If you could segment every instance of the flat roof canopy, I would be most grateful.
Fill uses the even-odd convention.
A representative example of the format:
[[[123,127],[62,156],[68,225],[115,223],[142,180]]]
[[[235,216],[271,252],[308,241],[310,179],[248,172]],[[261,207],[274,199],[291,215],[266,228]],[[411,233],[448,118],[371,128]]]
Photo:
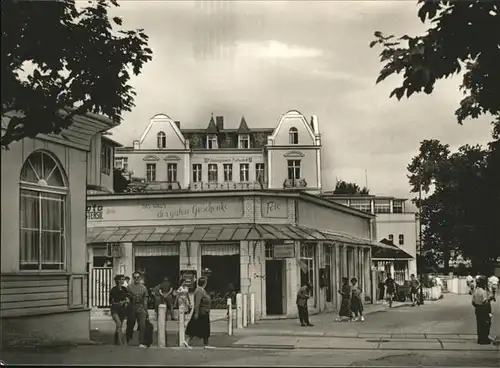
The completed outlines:
[[[379,243],[370,240],[324,230],[319,230],[297,225],[273,224],[239,224],[235,225],[207,225],[185,226],[159,226],[125,227],[87,227],[87,244],[130,242],[167,242],[196,241],[207,242],[230,241],[275,240],[325,241],[359,245],[372,246]]]

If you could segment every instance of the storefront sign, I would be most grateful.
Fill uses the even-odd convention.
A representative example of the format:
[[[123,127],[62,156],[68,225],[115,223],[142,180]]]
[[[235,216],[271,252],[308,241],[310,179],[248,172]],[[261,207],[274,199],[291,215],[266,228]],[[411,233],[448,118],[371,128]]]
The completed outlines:
[[[224,157],[205,157],[204,160],[205,163],[251,163],[252,161],[252,157],[235,157],[228,156]]]
[[[288,214],[288,207],[286,199],[278,198],[274,198],[270,199],[263,199],[261,203],[262,217],[271,218],[287,218]]]
[[[168,221],[185,220],[208,219],[234,219],[243,217],[244,209],[242,198],[224,198],[220,200],[214,199],[205,199],[186,198],[182,199],[165,199],[134,201],[129,201],[119,200],[104,204],[97,203],[88,203],[87,208],[87,220],[91,222],[122,221],[166,220]]]
[[[295,258],[295,245],[294,243],[291,243],[287,244],[282,244],[274,245],[273,252],[273,258]]]

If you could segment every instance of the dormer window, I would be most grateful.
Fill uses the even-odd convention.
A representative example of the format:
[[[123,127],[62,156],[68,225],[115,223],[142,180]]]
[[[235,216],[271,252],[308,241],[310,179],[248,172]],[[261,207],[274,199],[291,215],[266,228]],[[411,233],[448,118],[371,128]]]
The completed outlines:
[[[218,145],[217,136],[214,134],[210,134],[208,135],[207,136],[207,149],[218,149]]]
[[[167,145],[166,138],[166,134],[162,131],[160,131],[157,135],[157,145],[159,149],[165,149]]]
[[[249,134],[240,134],[239,137],[239,143],[238,147],[241,149],[249,149],[250,147],[250,138]]]
[[[294,145],[298,144],[298,132],[297,128],[293,127],[289,129],[289,144]]]

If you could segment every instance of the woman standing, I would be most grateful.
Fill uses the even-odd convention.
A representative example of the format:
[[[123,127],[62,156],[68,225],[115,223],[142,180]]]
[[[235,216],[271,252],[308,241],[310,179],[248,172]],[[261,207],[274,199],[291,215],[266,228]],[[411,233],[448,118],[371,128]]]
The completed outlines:
[[[119,345],[124,345],[126,342],[126,340],[122,330],[122,326],[127,314],[127,308],[130,301],[128,293],[127,288],[123,286],[125,280],[123,275],[116,275],[114,279],[116,285],[110,290],[109,297],[109,302],[111,306],[110,310],[112,318],[115,324],[114,344]]]
[[[207,282],[206,277],[200,277],[198,280],[198,286],[194,293],[194,307],[192,316],[187,326],[185,334],[188,338],[189,343],[185,341],[183,343],[184,347],[189,347],[192,340],[196,337],[203,339],[205,349],[212,348],[208,345],[210,334],[210,320],[211,298],[205,289]]]
[[[359,287],[357,279],[353,277],[351,280],[351,310],[354,315],[354,321],[357,321],[359,315],[360,321],[364,322],[363,309],[363,305],[361,297],[361,290]]]
[[[191,302],[189,296],[189,289],[187,286],[186,280],[182,278],[180,285],[180,286],[177,290],[177,304],[180,312],[181,306],[185,307],[184,308],[185,314],[189,314],[191,311]]]
[[[351,290],[349,285],[349,281],[347,277],[342,277],[342,283],[341,290],[338,290],[342,297],[340,309],[339,311],[339,315],[336,319],[336,321],[340,321],[351,320],[352,316],[350,308]]]
[[[482,278],[477,279],[477,284],[472,296],[472,304],[475,308],[475,312],[477,325],[477,332],[478,338],[477,343],[483,345],[491,344],[491,341],[489,337],[490,331],[492,314],[491,303],[492,297],[488,296],[487,286],[487,282],[485,278],[481,277]]]

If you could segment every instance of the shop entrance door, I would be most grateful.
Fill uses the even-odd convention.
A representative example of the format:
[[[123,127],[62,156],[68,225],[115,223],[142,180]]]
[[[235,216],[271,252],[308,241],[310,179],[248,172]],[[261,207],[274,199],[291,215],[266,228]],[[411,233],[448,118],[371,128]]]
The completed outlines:
[[[266,307],[267,315],[282,315],[284,310],[283,295],[283,280],[284,260],[266,260]]]

